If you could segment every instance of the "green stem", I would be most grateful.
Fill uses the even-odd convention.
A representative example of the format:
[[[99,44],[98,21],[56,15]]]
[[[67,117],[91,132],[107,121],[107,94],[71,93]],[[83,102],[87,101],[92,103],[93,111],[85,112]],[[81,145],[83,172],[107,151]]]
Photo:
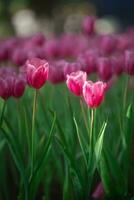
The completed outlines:
[[[89,153],[88,157],[89,155],[88,160],[88,171],[87,182],[89,190],[88,189],[89,193],[91,192],[92,180],[93,182],[94,168],[93,164],[94,162],[94,154],[93,150],[94,152],[93,145],[94,137],[93,133],[94,135],[95,121],[96,113],[96,109],[91,109],[90,116],[90,125],[89,129],[90,127],[89,132],[89,152],[87,153]]]
[[[34,166],[35,152],[34,146],[35,144],[35,136],[34,132],[35,128],[35,117],[37,102],[37,97],[38,93],[36,89],[35,91],[33,105],[32,121],[32,133],[31,148],[31,163],[32,161],[31,166],[31,177],[32,177]]]
[[[21,112],[20,107],[20,99],[16,99],[17,106],[18,116],[18,127],[19,129],[18,134],[19,142],[21,142],[22,141],[21,136],[21,123],[20,116]]]
[[[128,88],[129,76],[127,76],[126,79],[125,84],[125,88],[123,92],[124,92],[123,99],[123,114],[125,111],[127,98]]]
[[[89,137],[89,141],[90,139],[89,143],[92,150],[93,140],[92,142],[93,138],[93,133],[94,119],[94,114],[95,110],[93,109],[91,109],[91,115],[90,120],[90,124]]]
[[[126,118],[125,120],[126,112],[127,98],[128,89],[129,77],[130,76],[127,76],[125,82],[125,84],[123,92],[123,105],[122,120],[122,128],[123,134],[125,131],[125,122]],[[126,139],[127,138],[123,137],[123,144],[126,149]]]
[[[84,109],[83,101],[81,97],[80,99],[80,104],[82,113],[84,120],[85,126],[88,133],[88,125],[86,115]]]

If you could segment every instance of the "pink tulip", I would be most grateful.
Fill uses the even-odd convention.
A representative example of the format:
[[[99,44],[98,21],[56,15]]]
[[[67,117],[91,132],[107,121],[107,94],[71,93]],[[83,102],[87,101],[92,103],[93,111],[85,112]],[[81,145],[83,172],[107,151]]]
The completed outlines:
[[[92,195],[92,198],[97,200],[98,198],[100,200],[104,198],[105,192],[104,194],[104,189],[101,181],[99,184],[98,182],[98,184],[94,191]]]
[[[114,74],[118,75],[118,76],[123,72],[124,64],[124,56],[121,54],[117,55],[116,55],[112,57],[111,61],[113,65],[113,70]]]
[[[30,42],[34,43],[33,44],[33,45],[40,46],[44,44],[46,39],[44,35],[42,33],[38,33],[34,35],[30,38]]]
[[[58,51],[60,51],[59,48],[59,40],[56,38],[51,38],[53,39],[46,40],[45,44],[42,48],[45,56],[46,57],[49,59],[51,59],[59,57],[60,52]]]
[[[0,61],[5,61],[7,59],[8,55],[7,50],[4,44],[2,43],[0,43]]]
[[[65,76],[66,76],[74,72],[76,72],[80,70],[81,70],[81,64],[78,62],[73,62],[71,63],[67,62],[64,68],[64,72]]]
[[[99,59],[98,57],[97,63],[97,67],[99,76],[102,80],[107,81],[112,77],[113,73],[113,63],[112,63],[110,58],[106,57],[100,57]]]
[[[16,98],[18,98],[22,96],[24,92],[25,88],[25,84],[26,84],[25,78],[21,73],[17,74],[14,68],[8,67],[1,67],[0,70],[0,86],[1,84],[0,91],[0,97],[4,99],[5,100],[12,96]]]
[[[0,86],[1,84],[0,91],[0,97],[4,99],[5,100],[7,100],[10,96],[11,98],[11,92],[9,84],[10,83],[6,82],[8,81],[3,78],[0,78]]]
[[[25,82],[22,78],[18,76],[18,78],[17,76],[14,80],[12,91],[12,96],[16,98],[20,98],[23,94],[25,89]]]
[[[27,83],[32,87],[36,89],[40,89],[45,83],[48,77],[48,73],[49,67],[48,62],[46,60],[42,60],[38,58],[33,58],[29,60],[27,60],[26,65],[26,69]]]
[[[65,74],[64,73],[64,69],[67,64],[68,63],[64,60],[59,60],[51,62],[50,61],[49,73],[48,80],[53,84],[57,84],[62,82],[66,80]]]
[[[109,54],[113,52],[115,49],[116,51],[117,38],[116,40],[115,36],[111,35],[105,35],[101,37],[100,46],[100,47],[103,51],[104,53]]]
[[[67,75],[67,82],[66,80],[67,86],[71,92],[75,94],[77,96],[81,96],[82,94],[83,85],[87,78],[87,76],[86,72],[80,71],[76,71],[78,72],[74,72],[69,75]]]
[[[27,58],[26,50],[22,48],[18,47],[19,48],[14,49],[10,56],[11,61],[15,64],[19,66],[24,64],[26,62]]]
[[[125,53],[125,71],[130,75],[134,75],[134,51],[128,51],[128,49]]]
[[[60,37],[59,42],[60,57],[72,58],[77,57],[80,53],[86,51],[89,46],[87,38],[81,35],[75,34],[71,34],[67,33],[69,34],[65,34]]]
[[[85,52],[82,54],[81,53],[77,59],[77,60],[82,66],[82,70],[87,72],[87,74],[88,74],[92,73],[96,71],[96,64],[97,64],[96,62],[99,55],[99,52],[94,49],[90,50],[89,50]]]
[[[94,31],[95,21],[95,17],[91,16],[88,16],[84,18],[82,25],[83,32],[88,35],[92,34]]]
[[[84,83],[83,90],[83,95],[86,103],[89,107],[94,108],[98,107],[102,102],[104,98],[106,87],[106,83],[104,83],[100,81],[94,83],[91,81],[87,81]]]
[[[133,39],[126,33],[121,33],[123,34],[119,34],[117,38],[117,44],[116,44],[118,52],[119,51],[123,51],[130,48],[130,47],[134,45],[132,44],[133,42],[132,43]]]

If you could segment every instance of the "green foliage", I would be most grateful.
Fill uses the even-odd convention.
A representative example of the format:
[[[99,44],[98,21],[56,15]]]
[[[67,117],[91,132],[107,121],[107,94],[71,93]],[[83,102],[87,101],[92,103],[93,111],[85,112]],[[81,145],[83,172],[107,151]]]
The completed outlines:
[[[32,200],[36,198],[49,200],[56,198],[56,191],[60,192],[57,199],[70,200],[85,200],[91,199],[92,192],[100,180],[102,181],[105,193],[105,199],[133,199],[133,190],[134,186],[133,182],[134,174],[133,169],[134,165],[133,158],[133,150],[134,128],[133,124],[134,120],[133,93],[128,89],[128,95],[124,99],[124,91],[121,86],[125,83],[123,76],[114,88],[108,91],[106,98],[102,106],[93,113],[94,120],[91,124],[92,119],[91,110],[87,108],[82,100],[74,96],[67,91],[65,84],[54,86],[47,84],[44,88],[39,91],[37,102],[37,108],[35,114],[35,128],[34,132],[35,140],[34,146],[35,154],[33,173],[31,175],[31,137],[32,119],[33,89],[28,88],[23,98],[19,100],[11,99],[6,102],[0,101],[1,122],[0,123],[0,199],[10,200],[13,191],[7,188],[15,189],[14,199]],[[9,174],[11,174],[11,180],[9,181]]]

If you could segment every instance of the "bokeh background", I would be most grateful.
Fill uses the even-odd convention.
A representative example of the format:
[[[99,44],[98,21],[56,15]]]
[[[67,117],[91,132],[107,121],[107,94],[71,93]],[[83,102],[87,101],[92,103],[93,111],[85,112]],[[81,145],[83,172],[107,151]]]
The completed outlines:
[[[43,32],[47,36],[51,36],[52,32],[58,34],[61,32],[76,32],[80,31],[80,23],[85,15],[94,15],[102,19],[98,20],[97,27],[97,31],[101,32],[105,31],[109,33],[123,30],[133,25],[134,23],[134,1],[132,0],[72,0],[0,0],[0,37],[4,37],[15,34],[21,36],[27,36],[37,32]]]

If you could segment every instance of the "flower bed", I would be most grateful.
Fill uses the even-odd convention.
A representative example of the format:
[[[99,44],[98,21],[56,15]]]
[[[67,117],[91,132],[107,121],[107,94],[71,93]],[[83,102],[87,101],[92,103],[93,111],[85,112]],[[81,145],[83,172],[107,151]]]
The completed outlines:
[[[83,22],[81,34],[62,34],[58,37],[46,38],[41,33],[27,38],[9,38],[0,41],[0,114],[0,175],[0,199],[20,199],[24,200],[41,199],[54,199],[75,200],[98,199],[134,199],[133,169],[134,165],[133,160],[134,119],[133,94],[134,84],[133,80],[134,68],[134,30],[130,29],[124,33],[107,35],[99,35],[95,33],[95,28],[96,19],[93,17],[86,17]]]

